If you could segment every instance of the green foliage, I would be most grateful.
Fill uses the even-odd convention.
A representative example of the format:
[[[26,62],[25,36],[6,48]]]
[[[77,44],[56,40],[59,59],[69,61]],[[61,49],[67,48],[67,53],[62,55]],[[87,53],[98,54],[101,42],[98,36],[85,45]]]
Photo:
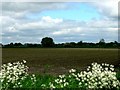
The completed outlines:
[[[53,39],[49,37],[46,37],[42,39],[41,43],[43,47],[53,47],[54,45]]]
[[[19,42],[20,43],[13,43],[11,42],[10,44],[2,45],[2,44],[0,45],[4,48],[32,48],[32,47],[36,48],[40,48],[45,47],[43,48],[47,47],[60,48],[118,48],[120,45],[120,43],[116,41],[110,42],[105,42],[105,40],[103,39],[99,39],[101,40],[97,43],[89,42],[78,41],[80,42],[67,42],[63,43],[55,44],[52,38],[50,37],[45,37],[43,38],[42,39],[41,44],[36,44],[38,43],[35,44],[31,43],[27,43],[23,44]]]
[[[87,71],[84,71],[78,72],[74,69],[72,69],[69,71],[69,75],[65,76],[67,75],[58,75],[60,76],[56,79],[55,80],[53,83],[52,85],[51,83],[51,88],[78,88],[84,90],[82,89],[92,90],[96,90],[103,89],[108,90],[115,89],[113,90],[118,89],[120,89],[120,82],[117,78],[116,76],[116,72],[114,71],[114,67],[113,65],[105,64],[104,63],[101,65],[96,63],[92,63],[91,66],[88,66]]]
[[[117,69],[118,69],[118,70],[116,75],[118,80],[120,81],[120,63]]]
[[[2,66],[2,70],[0,72],[0,76],[2,85],[1,89],[4,90],[12,90],[17,88],[18,89],[26,89],[30,90],[37,89],[53,89],[55,88],[60,89],[58,88],[67,89],[73,89],[73,88],[77,89],[77,88],[81,90],[112,90],[110,89],[119,90],[120,88],[120,80],[118,80],[120,75],[120,73],[116,73],[114,70],[114,67],[115,66],[104,63],[100,64],[94,63],[92,63],[90,67],[89,65],[86,71],[82,71],[80,72],[75,69],[73,69],[69,70],[69,74],[67,74],[59,75],[58,77],[47,75],[39,75],[29,74],[27,73],[27,69],[28,69],[26,65],[25,66],[26,61],[25,60],[22,62],[18,62],[5,64]]]

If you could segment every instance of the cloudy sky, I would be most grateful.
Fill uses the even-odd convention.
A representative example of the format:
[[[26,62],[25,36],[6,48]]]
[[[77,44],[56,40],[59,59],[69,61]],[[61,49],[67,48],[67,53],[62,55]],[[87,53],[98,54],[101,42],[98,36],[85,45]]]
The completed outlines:
[[[97,42],[102,38],[104,38],[106,42],[108,42],[118,40],[118,1],[112,0],[107,0],[103,2],[99,1],[89,2],[38,2],[3,2],[2,5],[2,16],[0,16],[0,17],[2,21],[2,34],[1,32],[2,38],[2,43],[5,44],[12,42],[31,43],[40,43],[41,39],[44,37],[51,37],[53,38],[55,43],[70,42],[77,42],[81,40],[87,42]]]

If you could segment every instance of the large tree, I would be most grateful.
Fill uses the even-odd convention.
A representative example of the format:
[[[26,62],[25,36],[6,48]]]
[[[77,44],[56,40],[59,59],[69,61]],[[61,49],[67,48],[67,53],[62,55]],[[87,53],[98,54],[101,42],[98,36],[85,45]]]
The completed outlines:
[[[106,44],[104,39],[100,39],[99,44],[100,47],[105,47],[105,43]]]
[[[45,37],[44,39],[43,37],[41,43],[43,47],[53,47],[54,45],[53,39],[49,37]]]
[[[105,42],[106,41],[102,38],[103,39],[100,39],[99,43],[102,44],[100,43],[104,44]]]

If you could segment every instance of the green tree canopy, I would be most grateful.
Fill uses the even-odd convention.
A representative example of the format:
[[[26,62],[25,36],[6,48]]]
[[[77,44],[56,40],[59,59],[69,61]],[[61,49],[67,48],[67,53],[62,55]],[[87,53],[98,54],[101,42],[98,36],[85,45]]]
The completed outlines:
[[[50,37],[45,37],[44,39],[43,37],[41,43],[43,47],[53,47],[54,45],[53,39]]]
[[[104,44],[105,42],[106,41],[102,38],[101,40],[100,38],[99,44]]]

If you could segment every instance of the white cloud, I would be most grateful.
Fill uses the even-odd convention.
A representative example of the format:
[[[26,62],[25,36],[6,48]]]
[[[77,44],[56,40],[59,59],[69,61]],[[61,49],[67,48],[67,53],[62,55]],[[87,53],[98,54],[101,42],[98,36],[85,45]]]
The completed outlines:
[[[67,29],[62,28],[64,29],[57,31],[56,31],[51,34],[56,35],[60,35],[67,34],[65,35],[69,34],[74,33],[74,34],[79,33],[83,30],[79,27],[72,28],[66,27]]]
[[[96,8],[100,13],[102,17],[101,19],[95,20],[95,19],[88,21],[85,22],[72,20],[67,20],[60,18],[53,18],[48,15],[49,16],[46,16],[40,17],[35,20],[31,20],[25,16],[29,16],[29,14],[39,14],[44,11],[51,10],[56,10],[69,9],[70,6],[64,3],[23,3],[25,2],[19,3],[3,3],[3,16],[0,17],[1,19],[2,17],[2,33],[5,33],[1,36],[3,36],[3,41],[6,41],[7,43],[12,41],[29,42],[39,42],[41,41],[37,38],[41,38],[46,36],[50,36],[56,38],[56,42],[68,42],[65,40],[72,41],[79,41],[80,39],[85,40],[91,41],[95,41],[100,38],[110,39],[112,40],[116,40],[117,34],[117,22],[116,18],[118,15],[117,4],[118,6],[117,1],[114,1],[114,2],[111,0],[108,2],[109,1],[104,1],[104,3],[100,1],[90,4],[96,7]]]
[[[61,19],[56,19],[58,18],[54,19],[48,16],[44,16],[46,17],[42,17],[41,19],[34,22],[30,22],[26,23],[18,24],[17,25],[18,30],[32,30],[30,29],[34,30],[38,30],[49,29],[54,27],[60,23],[62,23],[63,20]]]
[[[91,41],[93,37],[96,38],[101,38],[106,35],[107,35],[107,38],[110,38],[111,35],[116,36],[114,35],[118,35],[117,34],[116,30],[117,32],[116,24],[111,24],[114,22],[112,21],[107,21],[103,19],[103,20],[94,21],[94,20],[88,22],[83,25],[81,25],[81,22],[71,21],[65,21],[61,19],[57,18],[54,18],[56,19],[46,16],[48,17],[42,17],[41,19],[34,22],[22,23],[23,24],[19,23],[14,24],[16,25],[10,25],[9,27],[5,27],[3,28],[7,31],[4,31],[2,32],[8,34],[8,38],[10,34],[11,35],[14,35],[14,33],[18,33],[14,36],[11,37],[15,37],[18,38],[17,35],[19,35],[19,39],[21,37],[29,37],[29,39],[27,38],[25,39],[27,42],[31,40],[31,43],[33,39],[30,39],[30,37],[38,38],[41,37],[49,36],[54,37],[52,36],[56,37],[59,37],[64,38],[64,41],[65,40],[73,40],[73,41],[76,40],[78,41],[78,38],[76,37],[80,37],[83,41],[84,40],[88,38],[92,37],[91,39]],[[8,33],[8,31],[6,30],[9,30],[10,33]],[[65,38],[70,38],[69,39],[65,39]],[[19,32],[19,33],[16,32],[20,31]],[[69,24],[70,23],[72,24]]]
[[[98,20],[92,20],[89,22],[87,22],[88,26],[88,27],[95,28],[107,28],[111,27],[116,28],[118,27],[118,22],[116,20],[104,19],[105,18]]]
[[[55,24],[60,23],[64,20],[60,19],[56,18],[57,19],[53,19],[49,16],[44,16],[43,18],[42,16],[42,21],[48,23],[57,23]]]
[[[96,7],[97,7],[98,10],[101,14],[106,15],[104,16],[111,18],[109,17],[114,18],[114,17],[117,18],[118,14],[118,4],[119,0],[104,0],[103,2],[100,0],[98,1],[94,2],[96,3],[91,3]]]
[[[57,3],[53,2],[55,3],[51,2],[39,2],[41,3],[35,2],[3,2],[2,5],[3,15],[5,13],[12,12],[16,13],[27,12],[34,12],[32,13],[41,12],[47,10],[53,10],[62,9],[66,9],[69,7],[65,5],[67,4],[61,3]]]

